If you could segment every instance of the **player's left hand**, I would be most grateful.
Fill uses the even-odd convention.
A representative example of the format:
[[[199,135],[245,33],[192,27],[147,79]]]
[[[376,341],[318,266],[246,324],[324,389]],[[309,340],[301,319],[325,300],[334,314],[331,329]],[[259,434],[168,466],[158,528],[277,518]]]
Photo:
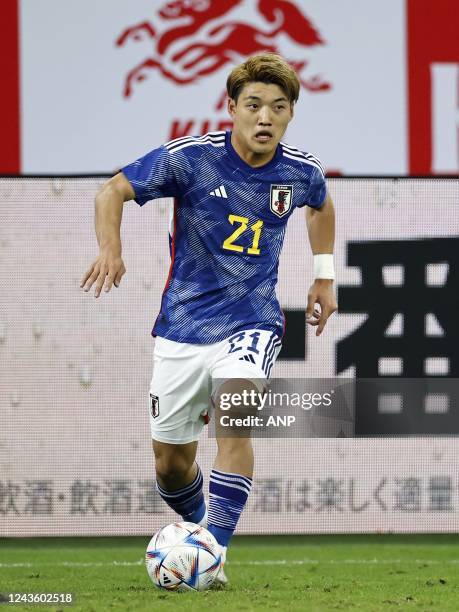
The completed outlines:
[[[326,324],[328,319],[337,309],[337,303],[333,287],[333,281],[328,279],[316,279],[309,289],[308,298],[308,302],[306,314],[306,322],[312,326],[317,326],[316,337],[321,334]],[[320,310],[316,308],[316,304],[320,305]]]

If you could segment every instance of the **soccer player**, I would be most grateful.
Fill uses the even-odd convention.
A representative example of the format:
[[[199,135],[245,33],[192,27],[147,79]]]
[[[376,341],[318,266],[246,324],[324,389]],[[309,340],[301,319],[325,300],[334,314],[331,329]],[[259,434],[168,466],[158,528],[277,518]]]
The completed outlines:
[[[202,473],[195,460],[199,435],[209,416],[209,385],[219,383],[210,393],[217,408],[222,394],[263,389],[280,349],[285,320],[275,294],[279,258],[288,220],[296,208],[305,207],[309,239],[314,257],[314,281],[308,293],[306,320],[320,336],[329,317],[337,308],[333,287],[334,208],[326,187],[322,165],[315,156],[280,142],[293,115],[300,87],[296,73],[282,57],[270,53],[254,56],[232,70],[227,79],[228,110],[233,122],[233,131],[209,133],[201,137],[183,137],[170,141],[123,168],[100,189],[95,201],[95,225],[100,253],[80,282],[86,292],[95,284],[95,297],[119,284],[126,270],[121,255],[120,227],[124,202],[134,200],[141,206],[154,199],[166,197],[175,198],[170,230],[171,265],[158,316],[152,331],[155,341],[153,375],[150,388],[150,416],[158,492],[167,504],[186,520],[206,525],[222,547],[223,562],[226,557],[226,549],[251,491],[254,459],[250,436],[217,435],[218,452],[210,476],[208,510],[204,499]],[[222,570],[219,582],[227,581]]]

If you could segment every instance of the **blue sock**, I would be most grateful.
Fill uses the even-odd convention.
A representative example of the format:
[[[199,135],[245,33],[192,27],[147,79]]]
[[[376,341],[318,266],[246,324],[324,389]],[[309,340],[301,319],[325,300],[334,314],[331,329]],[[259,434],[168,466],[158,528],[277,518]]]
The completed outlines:
[[[159,494],[166,503],[186,521],[197,523],[205,516],[206,508],[203,492],[203,480],[202,473],[198,465],[197,468],[197,474],[192,483],[180,489],[172,491],[167,491],[160,486],[158,482],[155,483]]]
[[[252,481],[251,479],[241,475],[223,472],[213,469],[211,472],[209,486],[209,499],[208,530],[213,534],[217,541],[222,546],[227,547],[229,541],[233,534],[240,516],[244,508],[251,489]]]

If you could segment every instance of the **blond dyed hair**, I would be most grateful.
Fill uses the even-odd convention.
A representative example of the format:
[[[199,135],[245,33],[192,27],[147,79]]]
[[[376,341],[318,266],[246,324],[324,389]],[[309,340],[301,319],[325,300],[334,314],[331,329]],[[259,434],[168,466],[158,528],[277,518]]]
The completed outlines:
[[[238,97],[246,84],[253,82],[259,82],[278,85],[286,95],[289,101],[293,105],[298,100],[300,89],[300,84],[295,70],[280,55],[273,53],[263,53],[251,57],[241,64],[235,67],[228,76],[226,85],[228,96],[237,102]]]

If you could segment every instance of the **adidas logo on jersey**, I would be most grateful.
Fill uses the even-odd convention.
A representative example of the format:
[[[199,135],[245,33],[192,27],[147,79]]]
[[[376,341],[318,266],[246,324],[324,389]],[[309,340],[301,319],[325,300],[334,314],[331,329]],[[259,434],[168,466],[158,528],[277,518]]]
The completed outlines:
[[[254,355],[248,354],[239,358],[240,361],[245,361],[250,362],[254,364],[255,364],[255,360],[253,356]]]
[[[225,198],[227,199],[228,198],[224,185],[220,185],[218,188],[210,192],[210,195],[213,196]]]

